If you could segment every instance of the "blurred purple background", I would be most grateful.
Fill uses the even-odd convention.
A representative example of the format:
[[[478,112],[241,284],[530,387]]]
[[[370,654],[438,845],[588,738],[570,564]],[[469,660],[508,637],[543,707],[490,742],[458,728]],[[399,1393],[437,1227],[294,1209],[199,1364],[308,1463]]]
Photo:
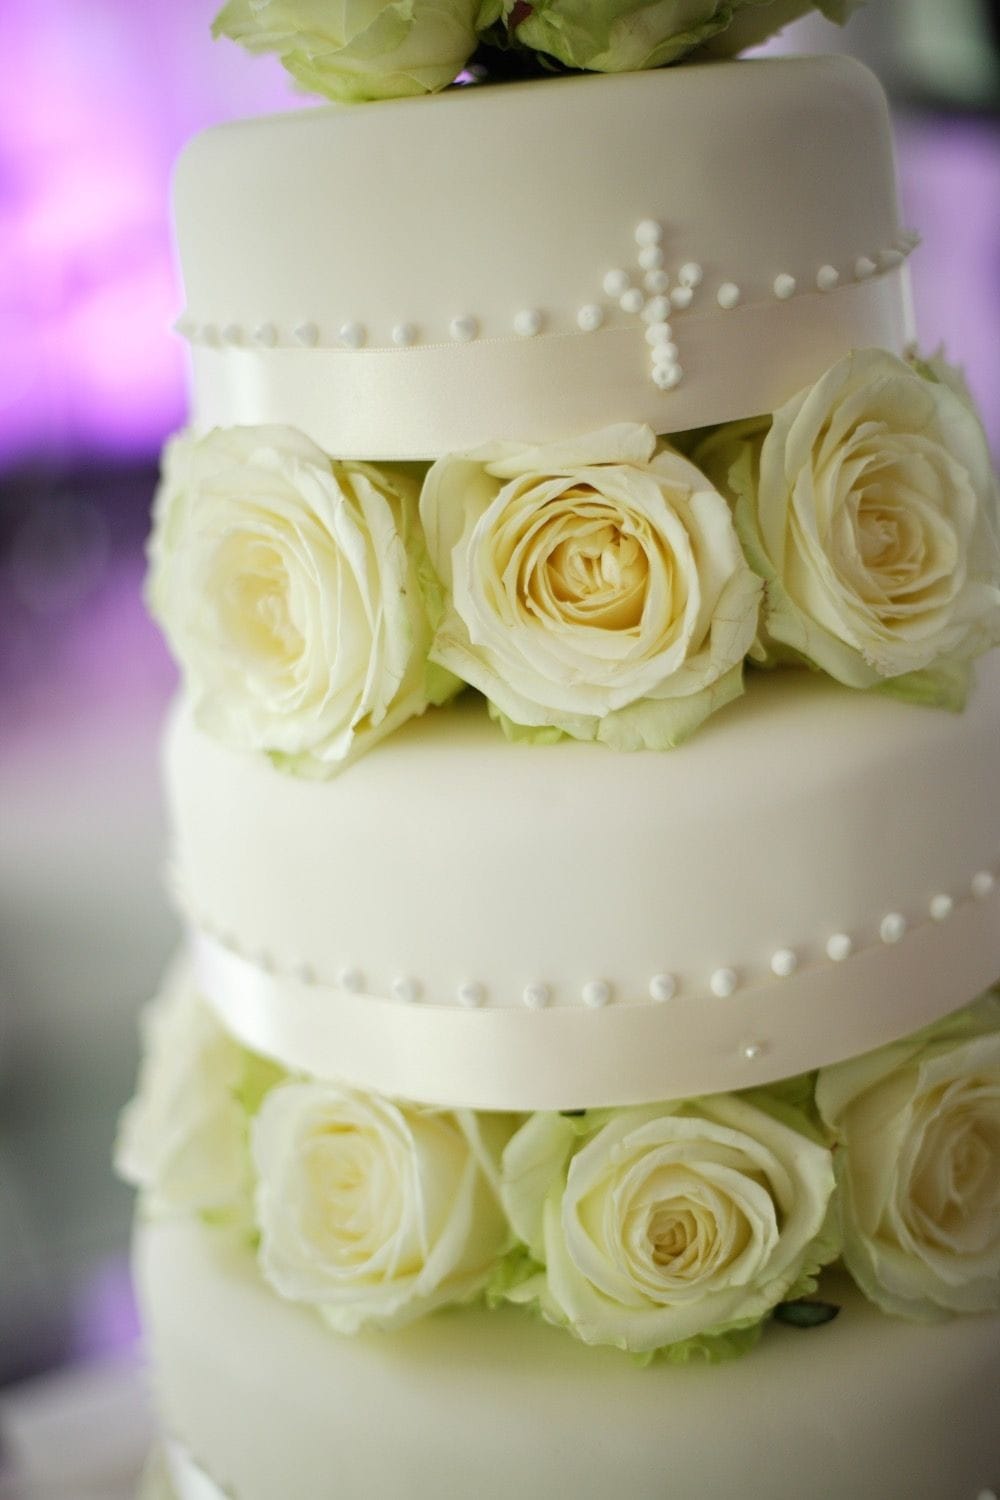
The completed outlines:
[[[278,64],[208,39],[214,0],[0,0],[0,524],[0,1221],[0,1384],[49,1365],[121,1346],[134,1332],[125,1251],[131,1200],[108,1170],[115,1117],[131,1086],[136,1063],[135,1012],[151,990],[176,936],[160,885],[165,837],[157,783],[158,725],[173,682],[172,668],[141,606],[142,551],[158,448],[184,414],[184,346],[169,330],[182,305],[170,245],[168,201],[170,165],[186,138],[211,122],[299,104]],[[962,361],[1000,451],[1000,165],[996,50],[990,40],[997,6],[975,0],[874,0],[843,35],[817,21],[794,28],[782,45],[802,50],[837,45],[866,56],[894,92],[904,218],[925,236],[912,264],[922,343]]]

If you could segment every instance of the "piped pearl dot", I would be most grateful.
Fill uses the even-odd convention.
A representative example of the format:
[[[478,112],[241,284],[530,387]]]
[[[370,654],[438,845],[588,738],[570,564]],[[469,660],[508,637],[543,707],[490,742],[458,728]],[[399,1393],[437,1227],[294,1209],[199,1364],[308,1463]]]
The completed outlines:
[[[895,247],[889,247],[879,252],[878,263],[880,268],[888,271],[896,268],[904,262],[905,256],[901,250]]]
[[[306,322],[294,328],[293,335],[297,342],[304,347],[314,347],[318,342],[319,330],[315,322]]]
[[[774,974],[779,977],[788,977],[794,973],[798,966],[798,960],[794,951],[788,948],[783,948],[778,950],[773,954],[770,965]]]
[[[755,1061],[764,1055],[767,1049],[763,1042],[755,1040],[750,1040],[743,1043],[740,1048],[741,1056],[747,1061]]]
[[[645,274],[643,283],[647,291],[653,294],[661,294],[667,291],[670,281],[668,273],[662,269],[655,269]]]
[[[740,300],[741,294],[739,286],[732,282],[726,282],[719,287],[717,293],[717,301],[720,307],[725,310],[730,310],[736,307]]]
[[[841,962],[847,959],[853,951],[854,944],[850,934],[839,932],[832,935],[827,941],[826,950],[828,957],[835,962]]]
[[[550,991],[547,984],[535,981],[525,986],[523,993],[523,1002],[528,1008],[536,1010],[544,1007],[549,1003]]]
[[[643,310],[642,317],[647,323],[664,322],[668,319],[671,311],[671,304],[669,298],[665,296],[659,295],[650,299],[646,304]]]
[[[619,305],[623,311],[629,314],[636,314],[641,312],[645,302],[645,296],[640,288],[630,288],[619,297]]]
[[[607,1005],[611,998],[611,985],[605,980],[592,980],[584,984],[582,991],[582,998],[585,1005],[591,1008],[600,1008]]]
[[[472,980],[461,983],[458,987],[457,994],[460,1004],[468,1008],[473,1008],[482,1004],[485,998],[485,986],[479,981]]]
[[[717,998],[729,998],[735,991],[738,984],[738,976],[732,968],[720,968],[713,972],[710,979],[710,989]]]
[[[479,330],[478,322],[473,316],[463,315],[452,319],[449,325],[449,332],[452,339],[459,342],[468,342],[475,339]]]
[[[618,268],[607,271],[603,279],[603,289],[607,296],[614,298],[619,298],[629,289],[631,282],[629,274],[623,269]]]
[[[645,245],[639,250],[638,257],[639,265],[645,272],[659,270],[664,264],[664,253],[660,245],[655,243]]]
[[[646,342],[654,348],[667,346],[673,349],[675,348],[671,342],[671,325],[665,321],[658,321],[650,324],[647,328],[645,334]]]
[[[930,914],[933,920],[939,922],[945,921],[952,915],[954,908],[953,898],[948,893],[941,893],[932,898],[929,906]]]
[[[364,988],[364,979],[361,971],[353,967],[348,967],[341,971],[339,977],[339,986],[351,993],[358,993]]]
[[[523,309],[516,314],[514,320],[514,329],[517,334],[523,337],[531,337],[537,335],[541,330],[543,321],[541,312],[535,309]]]
[[[254,330],[253,337],[254,343],[262,347],[273,347],[277,340],[277,329],[273,323],[268,322],[260,325]]]
[[[657,245],[662,241],[663,234],[662,227],[658,222],[651,219],[645,219],[638,224],[635,231],[635,240],[640,246]]]
[[[894,944],[900,941],[905,934],[907,925],[905,916],[898,912],[890,912],[885,915],[880,923],[879,932],[882,941],[887,944]]]
[[[673,289],[670,294],[670,299],[673,306],[680,310],[686,309],[690,306],[693,299],[693,289],[687,286],[678,286]]]
[[[316,975],[314,967],[306,962],[298,962],[292,966],[291,971],[292,977],[302,984],[310,986],[316,983]]]
[[[587,304],[579,308],[577,315],[577,322],[580,329],[586,332],[596,331],[602,325],[604,318],[603,308],[596,304]]]
[[[974,875],[971,882],[971,891],[974,898],[981,900],[991,895],[996,885],[996,878],[990,870],[981,870]]]
[[[649,984],[649,993],[652,1000],[660,1003],[665,1002],[673,998],[677,991],[677,979],[670,973],[660,973],[651,978]]]
[[[690,289],[696,288],[701,284],[703,277],[703,271],[700,264],[692,261],[682,265],[678,273],[678,279],[681,285]]]
[[[869,256],[859,256],[855,262],[854,267],[854,275],[857,280],[864,280],[869,278],[876,272],[877,268],[876,264]]]
[[[816,285],[819,290],[825,292],[832,290],[839,283],[840,277],[839,272],[836,267],[831,264],[823,264],[816,273]]]
[[[669,340],[653,346],[651,352],[654,365],[675,366],[678,360],[678,350],[676,344]]]
[[[399,976],[392,981],[392,992],[396,999],[406,1003],[412,1003],[420,997],[421,987],[418,981],[408,976]]]
[[[402,323],[393,327],[391,335],[393,343],[400,347],[408,347],[416,342],[417,332],[415,325],[411,323]]]
[[[680,384],[683,378],[682,368],[676,363],[669,364],[657,364],[653,366],[652,379],[660,390],[671,390]]]
[[[240,345],[243,341],[243,332],[240,326],[232,323],[226,325],[222,330],[222,338],[223,342],[229,345],[234,346]]]
[[[356,321],[348,321],[341,326],[338,333],[338,337],[341,344],[349,348],[359,348],[363,346],[366,340],[366,331],[363,325]]]
[[[788,273],[781,273],[775,279],[773,285],[774,295],[780,300],[787,300],[793,296],[797,287],[796,279]]]
[[[211,347],[219,345],[219,332],[217,327],[210,323],[205,325],[202,330],[202,339],[205,344]]]

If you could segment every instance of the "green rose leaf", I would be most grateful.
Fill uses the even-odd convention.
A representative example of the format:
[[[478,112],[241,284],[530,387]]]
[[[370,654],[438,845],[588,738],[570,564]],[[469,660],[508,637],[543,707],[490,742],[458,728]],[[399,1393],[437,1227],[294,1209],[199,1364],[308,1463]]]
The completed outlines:
[[[809,1299],[799,1299],[778,1304],[773,1313],[774,1320],[785,1325],[798,1328],[809,1328],[821,1326],[835,1319],[841,1310],[839,1305],[824,1301]]]

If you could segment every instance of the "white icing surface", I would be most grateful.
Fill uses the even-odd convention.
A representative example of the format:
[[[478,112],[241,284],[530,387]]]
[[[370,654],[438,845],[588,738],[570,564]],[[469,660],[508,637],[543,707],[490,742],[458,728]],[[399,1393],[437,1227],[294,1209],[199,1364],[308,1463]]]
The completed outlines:
[[[998,896],[981,878],[1000,865],[1000,652],[979,664],[978,683],[963,716],[904,705],[795,672],[752,677],[750,691],[680,750],[620,755],[579,743],[509,746],[475,698],[414,721],[340,776],[322,784],[283,775],[263,759],[232,753],[197,731],[183,708],[176,714],[166,747],[177,887],[192,922],[212,937],[197,952],[205,992],[244,1040],[289,1062],[387,1093],[486,1108],[579,1107],[742,1087],[870,1049],[965,1003],[1000,975]],[[458,992],[470,983],[482,999],[470,1007]],[[747,1069],[746,1042],[763,1048]]]
[[[339,1339],[306,1309],[281,1302],[261,1285],[249,1254],[194,1224],[163,1223],[139,1228],[135,1261],[161,1411],[168,1430],[236,1500],[330,1500],[501,1500],[572,1496],[574,1500],[662,1500],[665,1495],[727,1500],[740,1496],[787,1500],[969,1500],[1000,1481],[1000,1319],[970,1319],[927,1327],[888,1320],[843,1286],[845,1306],[837,1321],[810,1331],[773,1327],[750,1357],[725,1366],[641,1369],[615,1350],[589,1348],[516,1312],[452,1311],[395,1334]]]
[[[774,409],[853,347],[879,345],[900,352],[911,335],[907,287],[896,201],[886,102],[873,76],[849,58],[823,57],[714,64],[623,75],[568,78],[345,108],[335,106],[224,126],[195,138],[178,165],[174,215],[189,302],[181,324],[194,346],[194,419],[202,427],[275,421],[296,424],[338,457],[426,457],[500,438],[551,441],[621,420],[643,421],[662,433]],[[677,312],[677,362],[656,365],[642,341],[646,299],[663,293]],[[824,295],[815,290],[821,270],[833,266],[838,284]],[[531,156],[511,147],[513,118]],[[248,339],[242,331],[264,328],[275,337]]]

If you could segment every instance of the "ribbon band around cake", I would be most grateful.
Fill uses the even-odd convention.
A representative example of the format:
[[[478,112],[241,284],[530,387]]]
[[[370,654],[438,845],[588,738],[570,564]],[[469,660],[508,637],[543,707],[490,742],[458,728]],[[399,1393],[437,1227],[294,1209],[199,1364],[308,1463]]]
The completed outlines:
[[[852,348],[879,347],[903,354],[913,341],[907,269],[901,264],[857,282],[756,302],[682,313],[671,327],[669,388],[657,384],[656,348],[647,343],[642,317],[585,331],[541,331],[535,336],[487,337],[395,347],[335,347],[311,324],[306,341],[288,343],[268,324],[266,346],[240,325],[209,326],[211,336],[182,320],[193,342],[195,421],[197,429],[276,423],[296,426],[338,458],[424,459],[495,440],[498,434],[541,443],[625,420],[645,423],[661,435],[772,411]]]
[[[898,1040],[898,1024],[880,1003],[888,985],[908,987],[914,999],[905,1013],[907,1032],[938,1019],[950,1006],[939,998],[977,994],[995,981],[1000,886],[985,899],[961,903],[945,925],[929,919],[911,928],[901,943],[863,947],[841,962],[825,959],[803,966],[793,975],[747,985],[725,999],[683,990],[666,1001],[618,1002],[595,1008],[439,1004],[386,998],[263,968],[204,931],[193,929],[188,936],[196,983],[222,1023],[243,1045],[297,1073],[333,1079],[369,1092],[445,1107],[516,1111],[557,1110],[617,1106],[750,1088]],[[929,987],[919,982],[929,967],[950,977],[947,987]]]

